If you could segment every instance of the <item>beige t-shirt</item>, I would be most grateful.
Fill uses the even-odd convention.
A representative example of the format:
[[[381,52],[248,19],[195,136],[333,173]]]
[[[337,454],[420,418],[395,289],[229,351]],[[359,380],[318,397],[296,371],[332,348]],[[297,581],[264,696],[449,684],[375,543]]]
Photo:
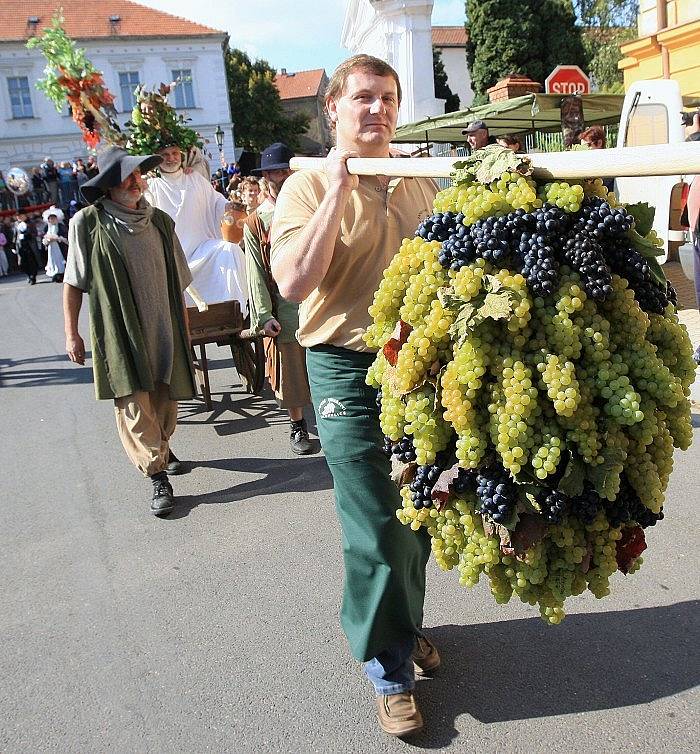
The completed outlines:
[[[419,223],[431,213],[437,186],[430,178],[394,178],[385,192],[375,176],[361,176],[358,189],[352,192],[344,212],[330,267],[319,287],[310,293],[300,307],[298,341],[304,348],[325,343],[358,351],[370,351],[361,338],[372,320],[367,312],[384,271],[406,237],[412,237]],[[271,231],[272,257],[295,244],[301,231],[319,206],[328,187],[327,175],[321,171],[303,171],[293,175],[286,180],[278,198]]]

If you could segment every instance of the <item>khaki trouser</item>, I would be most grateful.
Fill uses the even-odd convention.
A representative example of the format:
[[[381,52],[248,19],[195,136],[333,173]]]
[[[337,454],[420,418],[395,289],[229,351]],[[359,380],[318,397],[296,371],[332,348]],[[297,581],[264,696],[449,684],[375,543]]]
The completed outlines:
[[[177,402],[169,398],[169,386],[159,382],[153,392],[140,391],[114,400],[117,427],[120,438],[127,455],[134,465],[143,473],[149,476],[164,470],[169,455],[169,440],[176,428],[177,416]]]

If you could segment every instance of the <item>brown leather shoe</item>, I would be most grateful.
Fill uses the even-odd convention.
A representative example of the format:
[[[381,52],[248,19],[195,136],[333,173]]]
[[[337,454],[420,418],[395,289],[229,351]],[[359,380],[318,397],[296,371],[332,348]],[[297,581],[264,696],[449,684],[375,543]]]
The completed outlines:
[[[416,646],[412,654],[412,658],[415,672],[420,675],[426,675],[437,669],[440,665],[441,661],[437,648],[426,637],[417,637]]]
[[[419,732],[424,725],[422,716],[415,699],[413,690],[396,694],[379,696],[376,698],[379,724],[383,731],[398,737],[405,737]]]

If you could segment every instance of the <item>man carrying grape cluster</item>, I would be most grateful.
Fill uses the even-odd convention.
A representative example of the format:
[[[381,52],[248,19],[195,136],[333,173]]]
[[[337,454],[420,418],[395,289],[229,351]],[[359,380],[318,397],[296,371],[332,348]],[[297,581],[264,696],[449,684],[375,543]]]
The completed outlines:
[[[414,671],[427,672],[439,666],[439,654],[421,632],[429,540],[400,525],[395,512],[401,505],[399,492],[389,476],[389,462],[381,450],[382,442],[375,391],[365,383],[366,372],[375,357],[362,338],[370,322],[368,310],[383,273],[403,238],[413,236],[416,225],[430,213],[437,186],[429,179],[392,179],[379,176],[359,177],[349,174],[345,161],[351,157],[389,157],[402,93],[396,72],[382,60],[359,54],[342,63],[331,77],[325,98],[330,124],[336,133],[336,145],[326,160],[325,171],[307,171],[288,177],[280,194],[272,226],[272,271],[284,299],[300,302],[298,340],[307,350],[308,373],[321,442],[332,474],[344,544],[345,582],[341,621],[354,656],[365,663],[365,671],[376,689],[379,724],[386,732],[404,737],[421,729],[423,721],[413,695]]]

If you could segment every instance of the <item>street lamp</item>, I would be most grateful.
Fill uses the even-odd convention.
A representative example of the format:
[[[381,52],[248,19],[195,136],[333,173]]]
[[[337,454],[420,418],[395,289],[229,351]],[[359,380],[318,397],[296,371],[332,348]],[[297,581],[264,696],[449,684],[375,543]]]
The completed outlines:
[[[214,134],[220,157],[220,165],[222,169],[221,184],[222,192],[225,192],[225,177],[223,174],[223,170],[225,163],[223,151],[224,137],[224,132],[220,125],[218,124]]]
[[[218,148],[219,152],[223,157],[224,130],[218,124],[215,133],[215,138]]]

